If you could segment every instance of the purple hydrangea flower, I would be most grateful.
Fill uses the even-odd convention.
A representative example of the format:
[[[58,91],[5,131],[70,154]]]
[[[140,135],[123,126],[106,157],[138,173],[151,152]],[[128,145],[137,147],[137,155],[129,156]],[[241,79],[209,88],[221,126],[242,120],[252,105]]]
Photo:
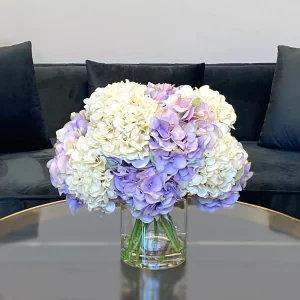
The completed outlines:
[[[179,96],[176,103],[173,106],[172,104],[172,108],[177,112],[180,113],[185,113],[191,109],[192,107],[193,109],[192,101],[194,100],[191,98],[182,98],[179,94]]]
[[[138,185],[138,180],[136,176],[137,174],[137,169],[136,169],[132,167],[128,167],[118,166],[114,171],[114,185],[117,192],[120,197],[124,200],[128,200],[130,199],[136,194]]]
[[[133,216],[140,219],[144,222],[151,222],[156,217],[169,213],[172,209],[175,202],[180,198],[179,185],[174,181],[170,180],[170,176],[163,172],[160,172],[153,166],[143,169],[137,169],[130,166],[122,167],[124,166],[119,166],[114,172],[114,185],[119,195],[126,203]]]
[[[68,194],[68,187],[65,182],[65,181],[67,177],[67,166],[69,158],[65,153],[65,151],[61,150],[54,158],[49,161],[48,160],[47,166],[49,169],[50,175],[50,179],[53,186],[57,188],[60,195],[64,194]]]
[[[214,115],[210,112],[208,104],[204,102],[201,102],[200,104],[195,107],[195,112],[193,117],[192,120],[195,120],[211,124],[212,123],[214,119]]]
[[[87,121],[84,116],[83,114],[77,113],[72,116],[72,120],[66,123],[63,128],[58,131],[57,133],[58,137],[58,141],[64,144],[69,140],[76,140],[81,136],[85,136],[87,131]]]
[[[171,126],[179,124],[180,119],[178,113],[171,108],[169,107],[166,107],[162,108],[157,112],[156,117],[160,120],[168,122]]]
[[[58,189],[60,195],[64,194],[67,195],[69,194],[68,186],[65,181],[67,177],[68,165],[69,157],[66,153],[71,144],[75,142],[81,136],[85,135],[87,131],[87,116],[84,110],[79,113],[77,113],[72,116],[72,120],[65,124],[65,125],[62,129],[58,131],[58,139],[54,147],[55,148],[56,156],[47,163],[47,167],[49,168],[51,184]],[[78,200],[67,197],[67,202],[72,212],[76,212],[79,208],[79,204],[76,204]]]
[[[245,188],[246,186],[246,182],[253,176],[253,172],[250,172],[251,164],[250,162],[248,163],[244,166],[243,174],[241,178],[238,183],[240,184],[242,188]]]
[[[168,175],[172,175],[172,176],[176,175],[179,170],[185,168],[187,165],[187,161],[185,156],[183,153],[177,152],[170,153],[163,150],[158,150],[152,152],[153,157],[156,168],[159,172],[163,172],[167,174]]]
[[[207,140],[207,143],[203,142],[203,146],[210,146],[214,144],[218,135],[214,132],[216,128],[214,125],[202,123],[192,122],[188,123],[180,122],[179,121],[174,124],[167,121],[165,117],[164,120],[160,119],[157,117],[153,117],[150,121],[150,125],[152,129],[150,134],[151,140],[149,145],[151,150],[163,150],[168,152],[173,151],[177,148],[181,149],[186,154],[197,151],[200,145],[198,142],[198,138],[204,139],[202,138],[209,136],[209,140]],[[172,116],[172,114],[168,114],[168,115]]]
[[[175,182],[170,181],[163,186],[161,190],[162,195],[159,199],[155,199],[151,198],[155,201],[149,201],[148,195],[145,195],[145,199],[141,201],[137,200],[134,196],[133,200],[127,201],[127,206],[130,211],[134,217],[141,219],[144,223],[149,223],[153,221],[155,217],[163,216],[169,213],[173,208],[176,201],[181,198],[178,192],[178,188]]]
[[[153,117],[150,121],[150,125],[152,129],[150,135],[152,138],[149,144],[151,150],[152,149],[161,149],[167,151],[171,151],[175,149],[176,145],[176,143],[171,139],[171,135],[172,125],[168,122],[166,120],[158,119],[157,117]]]
[[[188,166],[188,167],[185,168],[178,171],[178,172],[174,178],[175,181],[179,183],[181,188],[186,187],[188,183],[194,176],[197,172],[197,169]]]
[[[70,209],[70,211],[74,214],[82,208],[83,204],[80,200],[75,199],[68,196],[66,197],[66,201]]]
[[[210,212],[215,212],[217,209],[222,208],[231,208],[236,201],[237,201],[239,197],[239,193],[237,192],[230,192],[225,194],[218,199],[206,198],[202,198],[196,195],[192,195],[192,203],[196,204],[196,205],[200,210]]]
[[[195,112],[196,108],[193,104],[193,98],[186,98],[182,99],[181,96],[179,96],[177,102],[171,107],[179,114],[181,121],[188,122],[193,121],[191,120],[195,119]]]
[[[145,195],[145,200],[150,204],[156,203],[161,200],[160,199],[162,195],[163,195],[161,191],[165,183],[164,173],[155,173],[153,175],[141,180],[139,186],[141,190]]]
[[[148,83],[146,93],[148,95],[153,99],[157,100],[159,103],[163,103],[166,100],[172,95],[174,95],[178,88],[174,87],[174,85],[168,84],[158,84]]]

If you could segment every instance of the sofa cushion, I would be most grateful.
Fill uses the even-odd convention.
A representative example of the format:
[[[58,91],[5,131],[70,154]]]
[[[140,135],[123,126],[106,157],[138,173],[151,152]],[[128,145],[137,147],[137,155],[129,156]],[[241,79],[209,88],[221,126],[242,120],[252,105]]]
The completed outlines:
[[[21,44],[10,46],[0,48],[0,132],[1,140],[0,153],[38,150],[43,149],[50,148],[51,144],[47,135],[40,107],[39,98],[35,82],[35,73],[32,59],[31,42],[26,42]]]
[[[292,192],[300,192],[300,152],[265,148],[258,145],[254,142],[243,142],[244,149],[246,150],[249,155],[249,160],[252,164],[252,170],[254,174],[252,178],[248,182],[246,189],[254,191],[274,191],[281,192],[279,191]]]
[[[31,152],[0,155],[0,199],[7,199],[16,198],[20,199],[25,198],[39,198],[60,199],[57,190],[53,187],[51,183],[48,169],[46,165],[49,160],[54,157],[54,150],[51,149]]]
[[[156,64],[111,64],[99,63],[87,60],[86,63],[89,88],[89,94],[91,95],[97,87],[104,87],[109,84],[116,82],[128,80],[143,84],[147,84],[150,82],[155,84],[160,83],[169,83],[177,86],[184,85],[190,85],[194,87],[198,87],[202,86],[205,68],[205,64],[175,65],[165,64],[160,65]]]
[[[41,101],[41,106],[43,115],[45,122],[48,135],[52,138],[56,137],[56,131],[64,126],[66,122],[70,121],[70,114],[73,112],[78,112],[83,109],[84,105],[83,100],[88,97],[86,69],[84,65],[39,65],[35,67],[36,75],[36,81]]]
[[[274,77],[269,104],[261,134],[259,144],[266,147],[279,148],[293,150],[300,150],[300,137],[299,133],[300,129],[300,120],[299,116],[300,112],[300,87],[299,83],[300,77],[300,49],[283,46],[278,46],[278,53],[277,64]]]

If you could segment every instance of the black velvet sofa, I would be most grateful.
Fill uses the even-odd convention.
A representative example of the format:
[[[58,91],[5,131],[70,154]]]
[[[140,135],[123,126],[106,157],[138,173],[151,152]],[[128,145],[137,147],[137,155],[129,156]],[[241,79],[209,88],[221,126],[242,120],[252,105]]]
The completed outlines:
[[[249,154],[249,159],[252,163],[253,177],[248,183],[246,190],[242,192],[240,201],[258,205],[273,209],[300,219],[300,152],[264,148],[257,145],[269,100],[275,64],[218,64],[216,65],[207,65],[203,82],[226,96],[228,102],[232,104],[236,111],[238,117],[235,125],[236,129],[234,133],[235,137],[243,143],[244,147]],[[53,157],[54,152],[51,148],[41,151],[0,155],[0,217],[34,206],[62,199],[50,183],[48,170],[46,166],[47,161]],[[88,90],[87,77],[85,65],[35,65],[37,84],[44,118],[49,136],[55,141],[55,132],[69,120],[70,112],[82,110],[83,106],[82,100],[88,96]]]

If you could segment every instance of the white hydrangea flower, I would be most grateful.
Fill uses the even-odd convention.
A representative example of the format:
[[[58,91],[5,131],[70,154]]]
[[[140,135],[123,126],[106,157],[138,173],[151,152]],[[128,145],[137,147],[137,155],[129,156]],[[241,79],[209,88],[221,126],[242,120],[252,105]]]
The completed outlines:
[[[201,99],[207,103],[210,107],[211,111],[215,116],[215,120],[213,123],[221,129],[224,134],[230,131],[236,121],[236,115],[234,109],[230,104],[226,102],[226,98],[217,91],[212,90],[207,84],[198,89],[199,95]]]
[[[193,195],[197,195],[202,198],[211,198],[216,199],[226,193],[231,191],[237,180],[241,176],[240,171],[242,170],[247,159],[247,154],[234,137],[233,137],[228,133],[218,140],[214,148],[204,153],[204,167],[194,177],[189,183],[187,190]]]
[[[85,108],[89,114],[90,120],[87,135],[88,140],[91,147],[99,149],[104,156],[119,158],[126,160],[131,160],[140,159],[149,156],[149,151],[150,129],[149,122],[151,117],[154,116],[158,105],[156,101],[145,95],[146,86],[127,81],[112,84],[104,88],[99,88],[93,93],[89,99],[85,99]]]
[[[89,210],[100,209],[102,206],[105,211],[110,199],[114,199],[118,197],[113,189],[113,175],[110,170],[107,170],[106,166],[107,160],[98,149],[92,148],[88,145],[88,139],[82,136],[78,140],[74,149],[72,149],[67,152],[70,158],[68,164],[68,171],[66,181],[70,193],[73,197],[81,200],[86,204]]]
[[[180,87],[181,88],[177,90],[175,94],[179,94],[184,98],[188,98],[193,95],[193,96],[200,95],[199,90],[188,85],[184,85]]]

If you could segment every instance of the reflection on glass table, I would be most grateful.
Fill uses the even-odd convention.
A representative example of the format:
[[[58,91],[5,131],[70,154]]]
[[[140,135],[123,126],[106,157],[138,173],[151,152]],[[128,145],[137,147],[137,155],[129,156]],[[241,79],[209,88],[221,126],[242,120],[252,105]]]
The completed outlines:
[[[300,259],[300,221],[265,209],[239,203],[229,210],[220,210],[213,214],[201,212],[192,204],[188,209],[188,248],[187,263],[174,269],[159,271],[141,270],[130,267],[120,262],[120,214],[118,210],[112,215],[100,218],[96,211],[92,213],[82,210],[76,216],[71,215],[65,201],[29,210],[0,220],[0,299],[28,300],[59,299],[77,300],[106,299],[140,299],[144,300],[155,299],[268,299],[291,299],[299,297]]]

